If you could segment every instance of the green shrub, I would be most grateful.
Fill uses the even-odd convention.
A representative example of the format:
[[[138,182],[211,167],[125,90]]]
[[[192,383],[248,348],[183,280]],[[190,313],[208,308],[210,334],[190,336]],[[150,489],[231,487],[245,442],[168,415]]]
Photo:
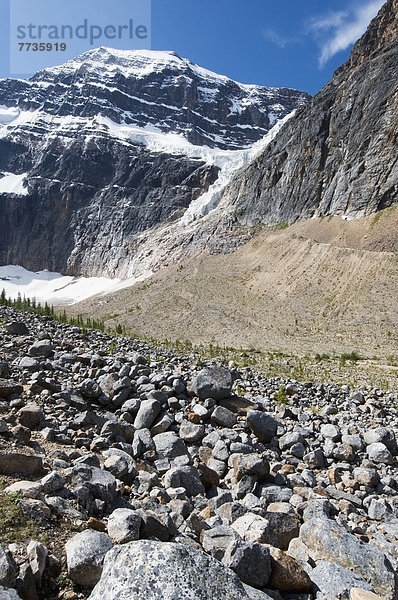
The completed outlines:
[[[275,403],[283,405],[287,405],[289,400],[284,387],[283,385],[280,385],[279,389],[275,396]]]

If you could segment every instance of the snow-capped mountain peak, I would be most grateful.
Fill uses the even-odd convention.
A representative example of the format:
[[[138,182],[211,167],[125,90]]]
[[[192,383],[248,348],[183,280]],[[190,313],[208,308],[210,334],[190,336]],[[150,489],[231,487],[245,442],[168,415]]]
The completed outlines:
[[[100,72],[104,75],[113,75],[118,72],[123,74],[126,77],[141,77],[154,72],[159,72],[165,68],[182,69],[188,61],[181,58],[173,51],[131,50],[125,50],[110,48],[102,46],[88,51],[69,61],[63,64],[48,68],[40,72],[39,76],[42,77],[44,73],[58,75],[66,73],[74,73],[83,67],[90,72]]]
[[[69,116],[86,118],[105,117],[118,124],[124,124],[140,128],[151,127],[165,133],[179,134],[192,144],[225,150],[235,150],[247,148],[264,136],[275,123],[308,100],[308,94],[285,88],[281,89],[242,84],[198,66],[174,52],[145,50],[121,50],[102,47],[89,51],[61,65],[40,71],[28,80],[0,81],[0,105],[25,111],[39,110],[53,116]]]

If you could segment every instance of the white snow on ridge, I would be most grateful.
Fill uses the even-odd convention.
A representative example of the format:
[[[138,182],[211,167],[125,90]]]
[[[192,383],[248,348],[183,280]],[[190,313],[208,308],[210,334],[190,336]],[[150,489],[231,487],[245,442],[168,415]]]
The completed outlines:
[[[160,72],[169,67],[183,71],[190,70],[203,78],[226,82],[231,80],[227,77],[216,73],[196,65],[189,60],[178,56],[174,51],[129,50],[116,49],[102,46],[84,53],[75,58],[63,64],[44,69],[44,72],[52,73],[56,75],[67,72],[74,72],[83,65],[91,71],[112,75],[120,71],[125,77],[134,77],[141,78],[153,73]]]
[[[271,95],[279,88],[249,84],[244,84],[234,80],[225,75],[221,75],[203,67],[197,65],[186,58],[181,57],[173,51],[137,50],[123,50],[102,46],[88,51],[65,63],[44,69],[43,72],[58,75],[64,73],[74,73],[83,66],[89,71],[100,74],[102,79],[121,73],[127,78],[133,77],[138,78],[146,77],[152,73],[160,73],[169,67],[181,71],[182,75],[188,71],[203,79],[219,85],[234,81],[242,90],[255,95],[260,92]]]
[[[28,194],[28,189],[23,184],[28,174],[25,173],[18,175],[10,173],[4,173],[4,177],[0,177],[0,194],[4,193],[9,194],[13,194],[23,196]]]
[[[237,153],[241,153],[241,150],[226,150],[214,149],[207,146],[200,146],[190,143],[182,134],[172,133],[164,133],[159,129],[153,126],[148,125],[144,128],[142,128],[127,124],[118,124],[106,117],[96,117],[97,124],[106,128],[113,136],[133,142],[144,145],[150,150],[156,152],[163,152],[171,154],[189,156],[187,157],[201,159],[209,164],[221,167]]]

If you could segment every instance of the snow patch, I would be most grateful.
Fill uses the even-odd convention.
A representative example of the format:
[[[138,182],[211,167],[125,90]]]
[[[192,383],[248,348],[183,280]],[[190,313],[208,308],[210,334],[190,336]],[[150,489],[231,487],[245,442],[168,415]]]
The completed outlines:
[[[19,108],[13,107],[9,107],[2,105],[0,105],[0,124],[7,124],[11,122],[19,116],[20,112]]]
[[[205,146],[198,146],[191,143],[180,134],[174,133],[164,133],[156,127],[148,125],[144,128],[126,124],[118,124],[107,117],[100,116],[95,118],[99,126],[106,127],[110,134],[115,137],[123,139],[146,146],[150,150],[156,152],[162,152],[177,155],[183,155],[192,158],[197,158],[202,160],[211,165],[215,165],[221,167],[237,153],[242,151],[230,150],[223,150],[215,149]]]
[[[146,271],[139,277],[124,280],[101,277],[79,277],[67,276],[46,270],[35,272],[29,271],[21,266],[8,265],[0,267],[0,290],[4,289],[7,297],[17,299],[19,292],[22,297],[30,298],[42,303],[47,302],[54,305],[72,305],[98,294],[103,295],[131,286],[135,283],[143,280],[152,275],[152,271]]]
[[[0,178],[0,194],[13,194],[17,195],[22,196],[28,195],[28,189],[23,185],[28,174],[25,173],[18,175],[10,173],[3,173],[4,176]]]

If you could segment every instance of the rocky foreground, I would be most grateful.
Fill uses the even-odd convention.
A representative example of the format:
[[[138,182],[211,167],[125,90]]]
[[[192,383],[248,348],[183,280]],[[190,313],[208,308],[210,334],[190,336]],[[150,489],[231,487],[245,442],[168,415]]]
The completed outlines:
[[[60,324],[50,319],[1,307],[0,420],[0,469],[3,485],[0,506],[15,506],[38,536],[26,536],[9,544],[9,531],[0,539],[0,600],[16,599],[165,600],[397,600],[398,532],[398,406],[396,394],[375,389],[270,379],[233,365],[200,364],[195,356],[180,356],[139,342]]]

